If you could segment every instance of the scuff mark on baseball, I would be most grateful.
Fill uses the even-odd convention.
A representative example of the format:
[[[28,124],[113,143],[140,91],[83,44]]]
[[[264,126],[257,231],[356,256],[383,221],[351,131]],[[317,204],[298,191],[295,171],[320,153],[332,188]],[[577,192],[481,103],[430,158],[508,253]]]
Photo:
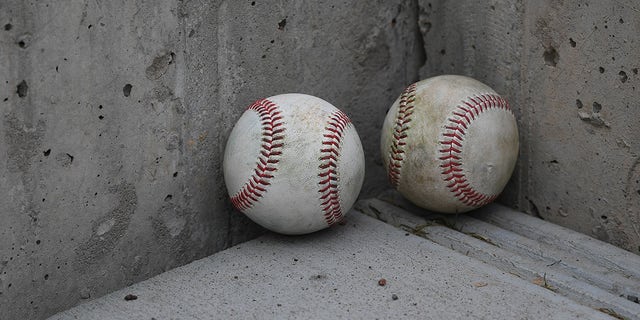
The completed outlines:
[[[496,199],[507,183],[514,169],[518,154],[519,140],[515,117],[507,101],[485,84],[468,77],[452,75],[444,75],[423,80],[409,86],[394,103],[386,116],[381,135],[381,151],[390,182],[402,195],[420,207],[444,213],[457,213],[469,211],[487,204]]]
[[[292,93],[278,95],[259,100],[247,108],[234,127],[227,142],[223,163],[224,178],[233,205],[255,222],[268,229],[279,233],[292,235],[309,233],[326,228],[340,221],[356,201],[364,180],[364,155],[361,143],[355,128],[345,113],[324,100],[310,95]]]

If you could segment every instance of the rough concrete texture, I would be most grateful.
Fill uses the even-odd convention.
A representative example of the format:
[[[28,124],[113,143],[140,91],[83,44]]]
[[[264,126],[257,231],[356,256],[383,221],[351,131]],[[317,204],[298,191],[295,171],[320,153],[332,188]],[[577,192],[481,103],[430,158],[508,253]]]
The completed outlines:
[[[270,234],[176,269],[53,316],[49,320],[86,319],[97,320],[158,319],[611,319],[608,315],[578,303],[510,273],[501,271],[489,265],[356,212],[352,212],[345,225],[300,237],[289,237]],[[134,295],[136,300],[126,300],[127,295]]]
[[[640,253],[640,146],[638,142],[640,109],[638,102],[640,95],[640,43],[637,36],[640,25],[640,5],[633,1],[569,1],[497,0],[485,2],[471,1],[434,1],[420,0],[419,24],[423,33],[427,60],[421,71],[421,78],[446,73],[462,74],[474,77],[488,84],[510,101],[518,117],[521,141],[520,160],[513,177],[502,198],[503,202],[548,220],[598,238],[636,253]]]
[[[610,310],[626,319],[636,319],[640,313],[640,304],[636,301],[640,290],[640,256],[583,234],[495,203],[479,209],[473,214],[464,215],[434,214],[417,207],[401,197],[399,193],[394,192],[381,195],[380,199],[359,200],[356,209],[368,215],[439,244],[444,247],[481,261],[507,273],[514,275],[597,310]]]
[[[37,1],[9,0],[0,2],[0,189],[0,319],[37,319],[74,305],[82,299],[93,298],[212,253],[257,235],[261,229],[231,210],[222,178],[220,165],[227,134],[246,106],[256,99],[285,92],[301,92],[318,96],[347,111],[364,141],[368,175],[364,194],[372,194],[386,187],[378,153],[378,131],[387,108],[406,84],[417,80],[423,50],[417,26],[417,1],[406,0],[357,2],[330,0],[305,3],[289,1]]]
[[[388,187],[378,151],[379,132],[386,110],[409,82],[443,73],[463,74],[482,80],[511,101],[519,121],[522,154],[502,202],[638,253],[640,248],[640,157],[638,109],[640,7],[632,0],[576,1],[495,0],[484,2],[467,0],[319,1],[307,2],[279,1],[67,1],[0,0],[0,183],[0,318],[40,318],[58,311],[243,241],[262,232],[253,223],[231,211],[222,179],[220,163],[226,137],[245,107],[258,98],[286,92],[300,92],[320,96],[348,113],[362,137],[368,166],[363,195],[373,195]]]

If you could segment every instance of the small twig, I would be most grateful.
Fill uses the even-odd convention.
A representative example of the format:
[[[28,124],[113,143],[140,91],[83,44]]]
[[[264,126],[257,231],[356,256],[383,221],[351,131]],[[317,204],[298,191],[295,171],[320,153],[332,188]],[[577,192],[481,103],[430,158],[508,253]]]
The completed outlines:
[[[482,235],[472,232],[465,233],[472,237],[480,240],[494,246],[499,247],[499,246],[490,239]]]
[[[547,265],[547,267],[549,267],[557,264],[561,262],[563,260],[558,260],[552,263]]]
[[[624,317],[619,314],[613,310],[608,308],[598,308],[597,310],[608,315],[618,319],[625,320],[627,320],[628,319]]]

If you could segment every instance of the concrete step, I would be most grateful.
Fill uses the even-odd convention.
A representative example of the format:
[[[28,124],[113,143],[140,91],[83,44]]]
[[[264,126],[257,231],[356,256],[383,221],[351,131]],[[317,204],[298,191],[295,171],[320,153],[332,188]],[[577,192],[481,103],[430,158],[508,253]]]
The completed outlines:
[[[601,265],[592,267],[601,275],[588,282],[591,263],[571,264],[572,254],[548,241],[540,244],[534,239],[491,223],[492,211],[507,212],[507,208],[493,205],[480,215],[439,217],[421,211],[418,215],[403,207],[376,199],[360,201],[349,214],[345,223],[311,235],[291,237],[271,233],[65,311],[49,319],[301,319],[369,318],[374,319],[467,319],[471,318],[488,319],[612,319],[611,316],[638,318],[638,304],[620,296],[621,292],[632,294],[639,286],[633,273],[603,272],[608,267]],[[639,257],[610,252],[608,257],[620,268],[628,264],[640,266]],[[536,254],[538,249],[552,247],[553,256]],[[600,287],[595,284],[610,281],[616,285]],[[597,248],[618,249],[598,243]],[[528,217],[512,218],[523,223]],[[556,262],[556,257],[562,257],[562,262]],[[523,215],[514,211],[514,217]],[[547,228],[543,220],[540,226]]]
[[[372,216],[498,268],[568,297],[579,303],[617,315],[633,319],[640,318],[640,305],[637,300],[640,295],[640,256],[587,236],[494,203],[467,215],[440,215],[418,208],[391,190],[378,199],[362,200],[358,205],[358,209]]]

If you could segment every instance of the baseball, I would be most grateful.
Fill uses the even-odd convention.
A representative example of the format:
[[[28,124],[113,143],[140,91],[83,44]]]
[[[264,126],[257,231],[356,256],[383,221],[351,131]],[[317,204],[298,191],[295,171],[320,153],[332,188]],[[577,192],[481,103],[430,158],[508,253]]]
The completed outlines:
[[[357,199],[364,179],[364,154],[358,134],[347,115],[329,103],[317,97],[303,94],[282,94],[259,100],[248,107],[234,127],[227,142],[223,164],[225,182],[234,207],[265,228],[279,233],[292,235],[309,233],[328,227],[341,220]]]
[[[390,183],[406,198],[418,206],[434,211],[445,213],[457,213],[466,212],[490,203],[502,192],[514,169],[518,154],[518,131],[514,115],[507,101],[485,84],[467,77],[451,75],[443,75],[420,81],[409,86],[394,103],[385,118],[381,138],[381,152]]]

